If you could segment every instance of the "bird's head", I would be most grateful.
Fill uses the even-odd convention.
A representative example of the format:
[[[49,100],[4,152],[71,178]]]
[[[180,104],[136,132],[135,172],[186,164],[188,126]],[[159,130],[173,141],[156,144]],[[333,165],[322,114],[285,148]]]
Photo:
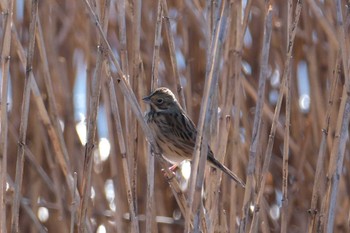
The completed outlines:
[[[167,111],[178,107],[179,106],[175,96],[169,89],[164,87],[159,87],[161,88],[158,88],[154,91],[148,96],[144,97],[143,99],[146,103],[150,104],[151,108],[158,112]]]

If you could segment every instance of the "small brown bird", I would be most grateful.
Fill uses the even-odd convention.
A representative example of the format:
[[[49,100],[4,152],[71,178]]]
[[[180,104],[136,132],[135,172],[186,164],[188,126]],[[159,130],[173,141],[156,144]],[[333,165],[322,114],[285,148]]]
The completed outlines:
[[[196,127],[190,118],[189,118],[180,105],[174,95],[168,88],[162,87],[158,88],[148,96],[144,97],[143,100],[150,105],[150,109],[146,114],[145,118],[150,128],[153,132],[156,141],[165,159],[174,165],[178,165],[184,160],[191,159],[195,145],[197,133]],[[207,159],[212,166],[221,170],[242,186],[245,187],[244,182],[236,175],[214,157],[213,153],[208,144],[208,152]]]

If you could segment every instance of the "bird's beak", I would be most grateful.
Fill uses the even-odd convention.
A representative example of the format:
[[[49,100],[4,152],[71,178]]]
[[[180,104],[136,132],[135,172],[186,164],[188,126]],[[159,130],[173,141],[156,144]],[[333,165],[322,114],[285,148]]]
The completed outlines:
[[[147,96],[142,99],[145,103],[150,103],[151,101],[151,100],[150,96]]]

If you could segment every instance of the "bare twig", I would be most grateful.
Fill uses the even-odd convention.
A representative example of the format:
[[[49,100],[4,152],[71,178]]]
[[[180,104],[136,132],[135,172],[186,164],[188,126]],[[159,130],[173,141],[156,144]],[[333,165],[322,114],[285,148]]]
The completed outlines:
[[[220,19],[216,24],[210,49],[209,50],[206,79],[203,98],[202,99],[202,106],[200,112],[200,116],[197,128],[197,135],[194,153],[193,153],[191,173],[188,206],[191,211],[186,217],[185,232],[190,232],[190,221],[191,212],[194,215],[194,232],[199,232],[201,200],[200,194],[202,189],[206,161],[208,150],[208,134],[209,122],[211,117],[210,115],[213,111],[211,103],[212,101],[214,91],[218,81],[218,70],[223,40],[224,42],[224,32],[226,28],[227,6],[227,1],[222,1],[220,8]]]
[[[289,149],[290,127],[291,105],[291,74],[289,73],[286,77],[286,84],[285,93],[286,105],[285,132],[283,150],[283,163],[282,172],[283,176],[282,183],[282,198],[281,225],[281,233],[287,233],[288,213],[288,170],[289,162],[288,164],[289,158]],[[288,21],[291,22],[292,18]],[[290,3],[292,2],[291,0]]]
[[[322,130],[322,136],[320,144],[319,149],[316,168],[315,177],[313,188],[311,201],[311,205],[309,211],[311,218],[309,222],[308,231],[310,233],[314,232],[316,225],[316,215],[320,215],[320,211],[317,208],[317,204],[321,197],[319,196],[321,192],[321,181],[326,179],[326,177],[322,176],[322,172],[324,168],[325,159],[326,153],[326,148],[327,144],[326,143],[327,137],[329,132],[332,109],[334,103],[335,97],[335,92],[337,84],[339,77],[338,71],[340,66],[339,59],[339,55],[335,61],[334,70],[334,74],[332,78],[332,82],[329,94],[327,105],[327,111],[325,116],[324,123]]]
[[[335,216],[336,203],[338,192],[338,188],[342,170],[346,143],[349,136],[348,133],[348,128],[350,117],[350,99],[349,95],[350,89],[350,78],[348,62],[349,52],[346,41],[343,16],[342,14],[341,1],[337,0],[336,2],[337,28],[337,32],[339,40],[341,54],[344,74],[345,78],[340,106],[337,120],[336,133],[336,137],[333,144],[328,171],[327,175],[330,179],[328,183],[327,192],[323,199],[321,212],[326,215],[324,221],[322,221],[320,226],[325,232],[329,232],[333,231],[334,220]]]
[[[174,38],[173,34],[171,30],[170,20],[169,16],[167,3],[166,0],[161,0],[163,11],[164,16],[165,30],[167,38],[169,45],[170,59],[171,61],[173,74],[175,79],[177,94],[179,97],[181,105],[184,109],[186,112],[186,106],[183,89],[181,84],[180,77],[177,64],[176,54]]]
[[[80,210],[79,227],[79,232],[82,233],[86,232],[86,228],[85,224],[88,204],[90,196],[91,184],[92,169],[93,161],[93,152],[95,145],[96,132],[97,122],[97,111],[98,113],[100,95],[103,63],[106,58],[106,54],[104,51],[104,47],[101,43],[99,38],[98,49],[96,65],[92,81],[92,92],[90,101],[90,117],[88,118],[87,133],[87,142],[85,148],[85,155],[83,175],[82,186],[82,201]],[[108,26],[109,12],[110,0],[107,0],[104,5],[102,14],[101,19],[104,33],[106,33]]]
[[[38,0],[32,0],[31,4],[32,6],[30,26],[29,35],[30,40],[29,45],[26,61],[26,67],[25,82],[23,94],[21,113],[21,123],[20,127],[18,148],[17,152],[16,173],[14,186],[14,190],[15,190],[12,208],[11,223],[11,233],[19,233],[19,211],[21,191],[23,178],[24,160],[24,155],[25,151],[28,121],[30,98],[32,66],[34,53],[36,22],[38,14]]]
[[[33,224],[37,229],[40,233],[45,233],[49,232],[47,230],[40,222],[37,218],[35,213],[33,211],[28,205],[27,200],[26,202],[20,194],[20,202],[21,206],[30,218],[32,220]],[[10,187],[14,187],[14,183],[13,182],[9,176],[7,176],[7,182],[8,182]]]
[[[124,96],[128,101],[128,102],[143,130],[147,139],[151,145],[154,149],[154,153],[160,158],[159,148],[158,148],[153,135],[143,118],[140,107],[132,90],[125,77],[125,75],[120,68],[119,64],[116,58],[113,54],[112,50],[103,32],[102,27],[98,21],[99,20],[95,21],[98,31],[100,34],[103,41],[107,47],[107,51],[110,58],[112,62],[116,69],[117,75],[113,75],[113,77],[118,85],[119,84],[121,90]],[[172,189],[173,194],[174,194],[177,201],[182,212],[183,213],[187,213],[186,199],[177,182],[174,178],[173,180],[174,175],[172,173],[167,167],[164,159],[160,159],[161,166],[162,166],[168,178],[168,181]],[[85,0],[85,3],[93,19],[98,19],[91,7],[89,3]]]
[[[112,105],[111,107],[114,118],[117,131],[116,130],[119,145],[120,151],[122,158],[122,163],[127,193],[127,198],[129,206],[129,210],[131,215],[131,220],[133,224],[137,224],[138,223],[133,223],[133,221],[137,221],[136,216],[134,204],[134,200],[131,186],[130,173],[128,162],[126,156],[126,149],[125,138],[124,140],[122,125],[120,117],[119,108],[115,91],[113,80],[108,68],[106,68],[107,72],[107,75],[109,79],[108,85],[109,87],[109,93]]]
[[[154,227],[155,213],[154,206],[155,208],[154,201],[154,173],[155,161],[154,157],[151,153],[151,148],[148,148],[148,154],[147,152],[148,157],[147,178],[147,196],[146,219],[146,232],[154,232]],[[159,75],[159,53],[161,41],[162,19],[163,15],[163,11],[162,4],[161,0],[158,0],[157,7],[156,29],[155,32],[154,45],[152,62],[152,66],[151,91],[155,90],[159,85],[158,77]]]
[[[79,205],[79,199],[76,195],[76,192],[73,192],[71,193],[72,197],[72,201],[70,215],[71,215],[70,224],[70,233],[74,233],[74,228],[76,215],[77,209]],[[75,172],[73,173],[74,181],[74,191],[77,187],[77,173]]]
[[[253,194],[255,185],[253,184],[255,165],[256,167],[256,155],[258,146],[261,141],[260,139],[261,121],[262,117],[264,101],[266,80],[267,76],[270,47],[270,43],[272,30],[272,8],[270,7],[267,11],[265,20],[264,31],[264,38],[261,57],[260,58],[260,64],[259,82],[257,103],[255,111],[251,144],[250,143],[249,159],[247,169],[247,187],[245,190],[244,206],[243,213],[243,217],[241,223],[241,228],[244,233],[247,221],[250,202],[252,201]]]
[[[6,188],[7,164],[8,142],[8,94],[9,84],[8,84],[10,61],[11,35],[11,31],[13,16],[13,0],[7,2],[7,8],[5,16],[5,26],[3,34],[3,38],[1,48],[1,87],[1,107],[0,111],[1,115],[1,124],[0,128],[1,132],[0,141],[0,199],[0,232],[6,232],[6,202],[5,198]]]
[[[257,228],[258,220],[258,216],[261,200],[264,192],[267,176],[268,171],[270,163],[276,130],[279,116],[284,93],[286,87],[287,77],[289,74],[291,58],[297,26],[299,21],[301,9],[301,1],[297,1],[295,14],[293,22],[291,22],[291,26],[288,37],[287,51],[284,69],[280,91],[279,97],[276,105],[275,112],[271,128],[267,147],[265,153],[265,157],[262,170],[262,176],[260,182],[258,194],[254,202],[254,207],[256,210],[253,214],[252,222],[250,229],[250,233],[256,232]]]

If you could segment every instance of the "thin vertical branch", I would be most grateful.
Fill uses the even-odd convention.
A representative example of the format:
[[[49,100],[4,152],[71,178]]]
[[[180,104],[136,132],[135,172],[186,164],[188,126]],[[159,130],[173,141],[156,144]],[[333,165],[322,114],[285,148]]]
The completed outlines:
[[[154,45],[152,63],[152,71],[151,76],[152,74],[151,83],[151,92],[159,86],[159,82],[158,77],[159,76],[158,69],[160,60],[159,53],[161,42],[162,21],[163,17],[163,13],[162,0],[158,0],[157,7],[156,30],[155,28],[155,30]]]
[[[46,111],[40,111],[45,115],[49,114],[50,117],[41,116],[46,119],[47,125],[51,126],[46,128],[51,132],[49,134],[55,149],[55,151],[58,155],[61,166],[65,171],[67,180],[66,180],[69,187],[70,191],[75,193],[74,195],[77,199],[78,203],[80,198],[76,184],[74,187],[74,178],[72,174],[71,165],[69,158],[68,150],[63,136],[63,131],[58,118],[57,101],[55,97],[53,89],[51,73],[49,67],[47,54],[46,50],[45,45],[40,17],[38,17],[37,22],[36,39],[39,52],[43,66],[45,87],[48,94],[49,107],[49,113],[46,113]],[[42,106],[40,109],[45,109],[41,98],[35,98],[37,105]],[[56,192],[58,202],[62,202],[61,194],[58,192]],[[36,92],[35,96],[40,97],[40,94],[36,86],[32,91]],[[63,214],[63,208],[62,206],[59,213]],[[56,189],[57,191],[57,182],[56,184]]]
[[[66,180],[68,186],[71,191],[73,190],[73,177],[71,173],[68,161],[64,157],[62,149],[62,144],[60,144],[59,139],[57,132],[51,123],[49,115],[45,107],[45,105],[34,76],[32,71],[29,74],[29,79],[30,83],[28,83],[32,91],[36,106],[38,109],[38,114],[41,120],[45,126],[52,143],[55,152],[62,171],[65,176]],[[25,52],[17,36],[15,28],[11,31],[13,31],[13,37],[15,48],[17,49],[17,53],[20,58],[21,62],[24,67],[27,67],[27,63],[25,59]],[[75,192],[79,192],[76,189]]]
[[[338,47],[339,45],[334,29],[330,23],[327,19],[327,17],[324,17],[324,14],[315,1],[316,0],[306,0],[306,1],[308,4],[312,13],[314,14],[317,19],[317,21],[320,25],[326,34],[329,39],[331,44],[335,47]]]
[[[70,233],[74,233],[75,217],[77,210],[77,209],[79,205],[79,199],[76,195],[76,192],[73,191],[71,194],[72,196],[72,201],[70,213],[71,217],[70,222]],[[73,184],[74,190],[77,188],[77,174],[75,171],[73,174],[74,182],[74,186]]]
[[[166,165],[166,162],[162,158],[158,147],[156,143],[153,135],[148,126],[144,120],[140,107],[136,98],[127,80],[125,75],[121,69],[119,64],[116,58],[113,53],[113,51],[105,36],[101,25],[97,19],[97,17],[87,0],[83,0],[93,20],[104,43],[107,48],[107,52],[111,61],[116,69],[116,74],[112,75],[115,81],[119,86],[125,98],[127,99],[130,106],[143,130],[148,141],[151,145],[154,150],[155,155],[159,157],[159,161],[166,174],[170,186],[178,204],[180,209],[183,214],[188,213],[186,203],[186,199],[184,194],[181,190],[178,183],[174,178],[174,176],[171,172]]]
[[[341,5],[341,1],[337,0],[336,3],[336,12],[337,32],[339,41],[342,60],[342,66],[345,78],[340,106],[337,120],[336,133],[336,137],[333,144],[331,154],[329,166],[327,175],[329,179],[327,190],[327,193],[324,197],[322,204],[322,208],[321,212],[326,215],[324,221],[322,221],[320,226],[325,232],[329,232],[333,231],[337,196],[338,192],[338,188],[342,170],[346,143],[349,136],[348,133],[348,128],[350,117],[350,99],[349,95],[350,91],[350,78],[348,62],[349,54],[349,50],[347,46],[344,27],[344,23]]]
[[[282,80],[279,96],[275,109],[275,111],[268,141],[268,144],[265,153],[265,157],[262,170],[262,176],[259,183],[259,189],[258,194],[254,202],[255,213],[254,211],[250,229],[249,233],[256,232],[257,228],[258,220],[258,215],[263,194],[264,194],[265,186],[270,163],[276,130],[284,93],[285,93],[286,84],[287,80],[287,76],[289,75],[290,65],[296,31],[300,16],[301,10],[302,5],[300,0],[298,0],[295,12],[294,21],[290,24],[291,26],[289,33],[287,47],[287,51]]]
[[[117,8],[118,22],[119,29],[118,32],[121,48],[120,47],[121,67],[122,71],[126,74],[128,74],[129,73],[128,64],[127,42],[126,33],[126,29],[125,10],[126,12],[125,5],[125,0],[121,0],[116,3]]]
[[[40,222],[37,218],[35,213],[33,211],[28,205],[27,200],[26,202],[20,194],[20,202],[21,206],[23,209],[25,211],[32,221],[34,226],[35,226],[40,233],[45,233],[49,232],[47,230]],[[15,184],[13,182],[10,177],[10,176],[7,175],[7,183],[8,183],[10,188],[14,187]]]
[[[107,56],[106,55],[104,46],[100,37],[99,37],[97,53],[96,64],[92,81],[92,93],[90,97],[89,103],[90,109],[90,116],[88,117],[87,134],[87,142],[85,146],[85,154],[83,175],[82,184],[82,201],[80,211],[79,228],[79,232],[82,233],[86,232],[86,226],[87,212],[88,204],[90,196],[93,158],[93,153],[95,145],[96,132],[97,124],[97,112],[98,112],[102,79],[102,71],[103,63]],[[102,25],[104,33],[107,33],[109,13],[110,0],[106,0],[103,8],[101,17]],[[96,18],[97,22],[100,19]]]
[[[230,39],[236,36],[240,38],[240,34],[241,30],[236,28],[241,26],[241,13],[240,2],[236,2],[237,6],[231,1],[228,6],[227,31],[227,38],[225,46],[228,47],[223,49],[223,60],[227,66],[227,72],[223,71],[222,76],[223,90],[221,92],[223,99],[223,105],[218,120],[214,119],[212,123],[218,122],[218,132],[216,145],[218,149],[214,149],[216,157],[219,161],[224,161],[226,155],[232,158],[231,162],[236,161],[237,156],[233,154],[228,146],[229,142],[229,134],[232,129],[231,125],[232,121],[231,115],[233,106],[233,97],[235,93],[234,88],[235,79],[233,73],[234,72],[241,74],[241,60],[236,55],[240,56],[240,52],[232,52],[241,50],[236,46],[241,46],[243,43],[234,43],[238,40]],[[207,178],[206,192],[208,193],[206,200],[206,209],[208,213],[210,221],[208,221],[208,232],[213,232],[218,230],[219,225],[218,221],[220,220],[218,214],[222,213],[221,208],[222,205],[220,195],[221,173],[215,173]],[[237,183],[234,182],[230,182],[230,187],[231,185],[236,189],[229,194],[231,201],[236,203],[236,193]],[[233,217],[236,213],[235,209],[232,204],[230,210],[230,219],[237,219]],[[232,232],[234,232],[235,227],[232,227]],[[238,70],[234,70],[237,66]],[[218,109],[217,105],[214,109]],[[232,23],[233,20],[236,24]],[[234,36],[233,33],[237,33]]]
[[[134,163],[135,156],[134,151],[134,146],[131,128],[128,126],[133,125],[132,121],[131,110],[128,104],[126,97],[124,97],[124,107],[125,131],[126,143],[123,135],[118,136],[120,150],[122,155],[122,162],[124,174],[128,176],[133,174],[131,170],[136,171],[136,167],[131,165],[135,164]],[[116,3],[117,8],[118,20],[118,25],[119,27],[118,34],[121,46],[120,52],[121,62],[121,70],[124,74],[127,82],[132,85],[134,79],[130,79],[129,72],[127,45],[126,16],[126,4],[125,0],[122,0]],[[135,187],[136,178],[134,176],[133,181],[134,186],[128,182],[132,182],[130,179],[125,177],[125,182],[127,189],[127,194],[129,209],[131,216],[132,225],[138,224],[136,218],[136,203],[135,192],[136,188],[134,188],[134,192],[132,192],[132,186]],[[109,86],[111,102],[112,103],[118,104],[116,98],[114,86],[111,74],[109,81]],[[137,69],[133,68],[138,66],[135,64],[136,60],[135,55],[138,56],[136,51],[132,51],[131,56],[134,58],[131,70],[133,74]],[[139,46],[139,39],[135,37],[139,34],[134,34],[132,43],[134,50]],[[118,112],[118,118],[115,116],[117,123],[117,129],[120,130],[122,125],[118,126],[118,121],[120,121],[119,113],[119,109],[114,109],[113,110],[114,106],[112,106],[112,111],[115,114]],[[137,26],[132,26],[133,33],[137,33]],[[121,142],[119,138],[123,136],[122,140]],[[137,4],[141,4],[138,1]],[[134,21],[132,25],[135,25]],[[133,20],[135,18],[130,18]]]
[[[148,152],[147,181],[147,196],[146,219],[146,232],[154,232],[155,217],[154,202],[154,173],[155,161],[154,157],[151,153],[151,149],[149,145]],[[151,91],[155,90],[159,84],[159,78],[158,80],[159,72],[158,68],[159,66],[159,53],[161,41],[162,19],[163,14],[163,10],[161,0],[158,0],[157,7],[157,11],[156,26],[155,33],[153,54],[152,63]]]
[[[25,150],[25,159],[28,159],[28,161],[33,167],[41,177],[44,182],[50,191],[52,191],[52,193],[55,193],[54,185],[53,182],[45,171],[40,165],[40,164],[36,159],[34,155],[28,147],[26,147]],[[18,141],[18,135],[10,121],[9,124],[10,122],[8,129],[10,135],[13,139],[14,141]]]
[[[31,19],[29,29],[29,44],[28,51],[26,59],[26,70],[21,111],[21,116],[19,136],[19,140],[17,150],[16,172],[15,176],[14,191],[14,195],[12,208],[11,223],[11,233],[19,233],[19,212],[21,192],[22,187],[24,164],[24,155],[26,144],[27,131],[29,111],[30,99],[31,81],[32,67],[34,54],[35,38],[36,23],[38,14],[38,0],[32,0],[31,5],[32,9],[31,14]]]
[[[240,132],[240,114],[241,110],[240,104],[242,100],[241,84],[242,66],[242,60],[243,40],[245,32],[242,22],[242,1],[233,1],[232,12],[231,14],[234,16],[231,32],[232,31],[231,41],[229,57],[229,64],[234,64],[231,66],[229,66],[229,77],[228,86],[226,91],[225,108],[226,114],[231,116],[234,112],[234,117],[231,117],[232,121],[232,132],[231,130],[233,136],[231,140],[232,142],[230,146],[232,149],[232,151],[238,152],[233,154],[231,162],[232,168],[236,168],[239,166],[237,164],[238,158],[237,154],[241,154],[239,130]],[[237,206],[237,202],[234,198],[230,198],[230,226],[233,232],[236,232],[236,221],[238,210]],[[231,182],[229,187],[230,191],[230,195],[233,197],[237,197],[238,194],[237,189],[237,185]],[[234,111],[232,111],[232,105],[234,105]],[[229,90],[235,90],[234,93]],[[247,11],[244,12],[247,14]]]
[[[350,99],[347,94],[348,92],[345,87],[343,90],[342,101],[340,106],[338,118],[337,123],[336,138],[333,146],[331,156],[331,160],[328,173],[329,182],[326,195],[325,195],[322,203],[324,208],[321,209],[321,213],[323,213],[326,215],[324,221],[321,221],[320,228],[323,228],[325,232],[333,232],[333,227],[335,214],[336,202],[337,195],[339,182],[341,176],[341,172],[343,165],[346,141],[348,137],[348,126],[350,118]]]
[[[130,173],[127,161],[127,158],[130,154],[125,143],[124,134],[122,129],[122,125],[120,117],[119,108],[116,96],[115,88],[111,74],[109,73],[109,69],[106,68],[108,79],[108,85],[111,104],[111,110],[114,117],[115,123],[117,130],[117,137],[118,139],[120,152],[122,156],[122,164],[125,176],[128,176]],[[118,33],[120,43],[120,47],[121,69],[126,76],[127,81],[129,82],[129,68],[128,61],[127,42],[126,19],[126,0],[121,0],[116,3],[118,19],[118,24],[119,28]],[[134,199],[127,195],[127,199],[129,206],[129,210],[131,214],[131,220],[135,221],[136,217],[134,203]],[[124,108],[125,125],[127,126],[129,121],[129,117],[131,113],[131,109],[128,107]],[[124,179],[127,190],[127,194],[132,194],[131,189],[130,179]],[[125,127],[126,134],[127,138],[129,134],[129,127]],[[124,97],[124,105],[128,106],[126,97]],[[115,187],[115,191],[117,194],[117,187]],[[115,175],[118,171],[114,171]],[[117,205],[117,198],[115,200]],[[116,221],[120,221],[119,219]]]
[[[261,140],[260,139],[261,121],[262,117],[265,95],[265,91],[266,81],[268,73],[268,65],[270,49],[270,45],[272,30],[272,16],[273,11],[271,5],[267,11],[265,20],[264,29],[264,37],[262,51],[260,59],[260,67],[259,80],[258,95],[254,118],[252,136],[249,152],[249,157],[247,169],[247,183],[245,191],[243,213],[243,217],[241,223],[241,228],[244,233],[245,229],[248,219],[249,206],[252,200],[252,196],[254,192],[253,188],[255,186],[253,182],[254,177],[254,173],[256,162],[256,156],[258,147]]]
[[[122,210],[124,205],[122,201],[120,189],[120,180],[122,180],[122,176],[118,176],[119,172],[118,167],[117,152],[117,140],[116,138],[117,134],[114,129],[116,128],[114,122],[116,118],[115,116],[114,118],[115,112],[113,108],[118,105],[116,98],[113,80],[112,79],[108,68],[108,62],[107,59],[104,63],[104,69],[106,73],[107,79],[105,79],[102,88],[101,95],[102,93],[102,98],[105,108],[107,120],[108,134],[108,139],[110,143],[111,147],[110,152],[110,160],[109,167],[111,171],[110,173],[113,180],[113,185],[115,197],[113,201],[116,207],[120,210]],[[122,227],[123,229],[122,216],[122,211],[118,211],[114,211],[113,215],[114,217],[115,225],[114,225],[117,232],[123,232]],[[110,102],[114,95],[114,102]],[[119,108],[118,110],[118,118],[119,116]],[[117,130],[120,131],[119,127]]]
[[[227,8],[228,1],[222,1],[220,8],[220,17],[216,24],[210,49],[207,66],[207,71],[204,92],[201,105],[200,116],[197,128],[197,135],[195,147],[193,155],[189,191],[188,206],[191,212],[186,215],[185,222],[185,232],[191,232],[190,219],[190,214],[194,214],[194,232],[199,232],[201,200],[201,192],[203,184],[205,166],[207,158],[208,148],[208,130],[209,122],[211,117],[210,114],[213,110],[213,105],[211,104],[215,88],[218,82],[218,70],[221,52],[222,50],[222,44],[225,38],[226,21],[228,6]]]
[[[0,87],[1,91],[0,110],[0,232],[11,232],[13,201],[16,195],[14,183],[16,172],[16,152],[20,154],[19,145],[24,147],[24,166],[19,195],[18,231],[47,232],[78,232],[80,220],[88,233],[104,227],[107,232],[133,232],[135,222],[141,232],[172,232],[184,231],[185,223],[203,232],[270,232],[272,228],[280,232],[298,231],[311,233],[342,230],[350,233],[349,217],[350,167],[347,154],[350,148],[346,127],[348,120],[349,53],[350,41],[347,37],[350,23],[350,0],[332,1],[305,0],[303,6],[290,61],[286,62],[294,18],[298,8],[297,1],[288,0],[262,1],[213,0],[191,1],[118,0],[111,2],[108,33],[103,29],[102,17],[106,0],[86,0],[94,10],[89,9],[83,1],[38,1],[34,53],[32,69],[28,69],[27,60],[31,45],[32,1],[0,0]],[[256,143],[256,156],[251,183],[246,185],[249,195],[219,171],[203,164],[197,167],[206,174],[199,196],[193,201],[199,203],[199,211],[190,210],[187,200],[190,186],[184,166],[175,176],[166,169],[170,165],[162,159],[152,134],[143,118],[146,106],[140,99],[162,83],[170,86],[182,104],[181,95],[176,88],[178,76],[184,92],[186,111],[197,124],[203,97],[205,80],[208,73],[218,23],[224,2],[227,11],[222,51],[219,55],[218,81],[210,95],[208,109],[213,109],[204,121],[202,146],[210,145],[216,158],[246,180],[252,144]],[[84,145],[92,106],[87,103],[95,87],[92,81],[98,56],[96,46],[100,41],[103,55],[99,114],[93,154],[91,186],[85,219],[80,218],[84,157]],[[265,153],[272,124],[276,119],[272,153],[264,188],[260,188]],[[262,60],[265,22],[269,3],[273,6],[270,49],[267,58]],[[25,145],[21,144],[20,129],[28,116]],[[273,115],[279,95],[283,95],[279,117]],[[267,70],[265,88],[260,86],[263,69]],[[49,217],[44,224],[41,213],[46,208],[49,212]],[[20,112],[26,100],[29,113]],[[167,14],[157,9],[167,3]],[[157,170],[162,167],[167,174],[166,178]],[[13,16],[9,14],[10,3],[14,6]],[[107,135],[109,144],[98,139]],[[29,99],[22,101],[26,89]],[[253,121],[262,120],[258,128]],[[280,203],[279,215],[274,211]],[[310,211],[301,211],[307,205]],[[289,75],[284,74],[289,65]],[[260,204],[256,205],[259,194]]]
[[[183,89],[181,84],[180,77],[177,64],[176,53],[174,38],[173,34],[171,30],[170,18],[169,17],[168,8],[166,0],[161,0],[163,11],[164,16],[165,30],[167,38],[169,45],[170,58],[171,62],[176,85],[177,94],[179,97],[181,105],[185,111],[187,110],[184,95]]]
[[[244,35],[247,29],[248,24],[249,20],[250,12],[252,5],[253,0],[247,0],[246,6],[245,8],[243,17],[242,26],[243,31],[242,36]],[[242,42],[243,37],[240,39]]]
[[[208,232],[214,232],[218,231],[217,227],[219,227],[219,217],[217,215],[222,213],[220,193],[220,185],[224,183],[222,183],[222,176],[221,178],[222,173],[214,173],[207,177],[207,181],[205,186],[207,195],[205,208],[206,207],[208,218],[211,221],[208,221]],[[219,130],[218,147],[217,153],[218,157],[217,158],[220,162],[223,161],[224,157],[227,153],[227,144],[228,146],[229,133],[231,129],[231,119],[230,115],[224,115],[219,117],[219,122],[220,126]],[[235,193],[231,192],[230,197],[235,200]],[[237,183],[232,184],[237,186]],[[224,214],[223,217],[227,217]],[[233,212],[233,209],[230,210]],[[230,155],[232,153],[228,153]]]
[[[281,222],[281,233],[287,233],[288,211],[288,171],[289,149],[290,128],[291,94],[291,70],[288,70],[289,72],[286,77],[285,100],[286,109],[285,110],[285,129],[283,149],[282,175],[282,198],[281,203],[282,201]],[[287,12],[288,16],[287,23],[287,37],[288,39],[291,33],[291,28],[293,20],[293,1],[289,0],[287,6]],[[286,47],[288,47],[288,43],[286,43]]]
[[[0,231],[6,233],[6,201],[5,196],[6,188],[7,166],[8,133],[8,92],[9,86],[8,84],[10,60],[11,36],[11,31],[13,16],[13,0],[9,0],[7,3],[7,8],[5,16],[5,27],[3,33],[3,37],[1,49],[1,70],[2,74],[1,85],[1,106],[0,110],[1,116],[0,115],[1,120],[0,131],[1,129],[0,148],[0,207]]]
[[[137,186],[138,154],[137,155],[138,148],[138,142],[137,138],[138,134],[138,125],[135,116],[131,114],[129,105],[125,103],[125,108],[127,112],[128,116],[125,120],[126,135],[127,141],[128,161],[128,165],[131,170],[131,187],[133,194],[134,211],[136,212],[135,219],[133,225],[135,232],[139,232],[138,217]],[[132,15],[131,20],[132,24],[131,29],[132,33],[131,46],[131,77],[129,80],[132,89],[136,94],[139,89],[139,82],[141,78],[141,70],[140,68],[142,64],[140,53],[141,27],[141,18],[142,0],[132,0]]]
[[[289,146],[290,130],[290,126],[291,104],[291,74],[289,73],[286,78],[285,98],[286,102],[285,129],[284,141],[283,150],[283,159],[282,176],[283,174],[282,183],[282,201],[281,222],[281,233],[287,233],[288,213],[288,169],[289,163],[288,165],[289,157]]]
[[[45,86],[48,94],[48,99],[50,106],[50,120],[51,120],[55,130],[58,138],[58,142],[61,148],[62,154],[63,157],[68,170],[71,171],[69,160],[69,157],[66,145],[64,141],[62,130],[59,122],[58,115],[56,100],[53,90],[52,82],[52,78],[50,73],[47,54],[44,41],[40,17],[38,17],[37,22],[37,26],[36,35],[37,45],[39,49],[39,53],[43,65]]]
[[[126,149],[126,145],[124,137],[122,125],[120,117],[119,106],[117,99],[113,81],[112,77],[108,68],[106,68],[107,72],[107,75],[109,79],[108,84],[110,97],[112,106],[111,107],[112,113],[114,117],[116,127],[116,131],[119,145],[120,152],[122,157],[122,164],[125,181],[126,188],[127,194],[127,200],[129,205],[130,217],[133,227],[134,231],[137,224],[136,214],[135,209],[134,202],[135,198],[133,198],[132,186],[131,183],[130,176],[130,172],[126,155],[127,155]]]
[[[336,87],[338,82],[339,77],[340,63],[340,56],[337,56],[334,67],[333,71],[334,73],[332,78],[332,82],[328,98],[326,115],[325,115],[323,128],[322,129],[322,136],[319,148],[317,159],[315,175],[315,179],[314,181],[310,208],[308,211],[311,216],[309,221],[308,228],[308,233],[313,233],[316,226],[316,215],[320,215],[320,211],[317,208],[317,204],[320,200],[321,197],[319,195],[321,192],[320,182],[326,179],[326,177],[322,176],[322,172],[324,169],[324,165],[326,153],[327,143],[327,138],[329,131],[331,119],[332,108],[334,104]]]

